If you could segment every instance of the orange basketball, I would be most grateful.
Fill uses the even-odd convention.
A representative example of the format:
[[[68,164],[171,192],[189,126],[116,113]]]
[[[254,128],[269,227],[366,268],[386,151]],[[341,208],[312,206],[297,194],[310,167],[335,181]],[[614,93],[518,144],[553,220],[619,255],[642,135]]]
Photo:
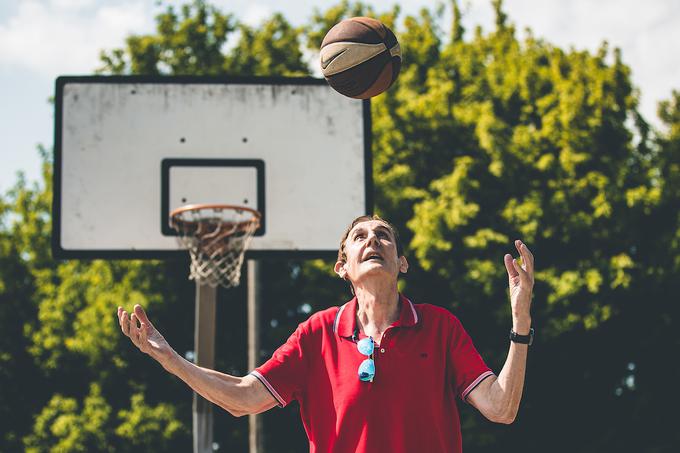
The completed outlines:
[[[388,89],[395,81],[399,73],[401,65],[401,52],[399,44],[393,32],[378,20],[366,17],[354,17],[340,22],[330,29],[323,40],[320,51],[321,70],[330,86],[343,95],[354,98],[365,99],[378,95]]]

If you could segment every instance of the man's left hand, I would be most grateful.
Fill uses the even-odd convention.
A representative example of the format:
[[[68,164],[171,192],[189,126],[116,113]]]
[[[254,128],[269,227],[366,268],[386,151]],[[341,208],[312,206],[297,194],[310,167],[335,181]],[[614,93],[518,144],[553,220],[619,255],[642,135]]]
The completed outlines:
[[[525,334],[528,330],[530,326],[530,308],[534,283],[534,257],[526,245],[520,240],[516,240],[515,245],[521,257],[521,264],[509,254],[504,255],[504,262],[508,273],[513,322],[513,326],[518,333]]]

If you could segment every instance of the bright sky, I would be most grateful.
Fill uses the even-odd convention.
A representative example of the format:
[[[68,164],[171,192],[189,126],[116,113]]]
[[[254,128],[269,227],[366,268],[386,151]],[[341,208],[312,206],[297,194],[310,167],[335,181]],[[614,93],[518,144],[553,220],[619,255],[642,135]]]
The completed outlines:
[[[57,76],[90,74],[99,64],[99,50],[122,46],[125,37],[131,33],[148,33],[154,30],[154,17],[160,10],[156,2],[146,0],[0,0],[0,138],[0,194],[15,184],[17,171],[23,170],[31,181],[39,178],[38,143],[51,149],[53,142],[53,109],[47,99],[54,94],[54,81]],[[668,98],[672,89],[680,89],[680,3],[676,0],[650,0],[643,2],[636,0],[505,0],[505,10],[520,31],[529,26],[536,36],[563,47],[595,50],[603,40],[622,49],[624,61],[632,67],[634,83],[642,92],[642,113],[655,124],[656,102]],[[254,25],[274,11],[281,11],[294,25],[302,24],[309,18],[314,7],[325,8],[340,0],[291,0],[285,3],[277,0],[212,0],[211,3]],[[468,30],[478,23],[488,30],[494,21],[490,0],[464,0],[465,24]],[[420,7],[435,4],[430,0],[402,0],[402,14],[415,14]],[[367,0],[379,11],[385,10],[392,0]],[[450,12],[444,19],[444,29],[448,28],[450,17]]]

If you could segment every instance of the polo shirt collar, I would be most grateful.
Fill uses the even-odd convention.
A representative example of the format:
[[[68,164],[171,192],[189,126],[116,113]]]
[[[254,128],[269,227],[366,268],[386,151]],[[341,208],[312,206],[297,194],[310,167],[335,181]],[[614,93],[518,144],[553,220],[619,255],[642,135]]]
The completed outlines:
[[[340,307],[334,321],[333,329],[339,336],[347,338],[352,337],[357,327],[357,321],[356,316],[358,305],[357,297],[355,297]],[[418,315],[413,304],[410,300],[400,293],[401,308],[399,318],[390,327],[411,327],[416,325],[419,320]]]

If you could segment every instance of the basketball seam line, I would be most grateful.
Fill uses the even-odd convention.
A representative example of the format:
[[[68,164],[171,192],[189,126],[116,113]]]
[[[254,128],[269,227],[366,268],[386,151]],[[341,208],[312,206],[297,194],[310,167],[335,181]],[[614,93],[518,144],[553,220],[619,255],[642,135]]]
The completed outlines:
[[[339,71],[332,71],[331,73],[327,73],[326,70],[330,64],[347,51],[344,51],[336,55],[328,64],[325,69],[322,66],[322,72],[325,77],[329,77],[335,75],[353,68],[358,66],[380,55],[384,52],[389,50],[384,43],[373,44],[339,41],[341,42],[331,43],[323,48],[326,49],[332,45],[349,43],[353,45],[366,46],[365,47],[382,45],[384,47],[379,52],[364,59],[365,60],[358,61],[354,64],[343,69]]]

